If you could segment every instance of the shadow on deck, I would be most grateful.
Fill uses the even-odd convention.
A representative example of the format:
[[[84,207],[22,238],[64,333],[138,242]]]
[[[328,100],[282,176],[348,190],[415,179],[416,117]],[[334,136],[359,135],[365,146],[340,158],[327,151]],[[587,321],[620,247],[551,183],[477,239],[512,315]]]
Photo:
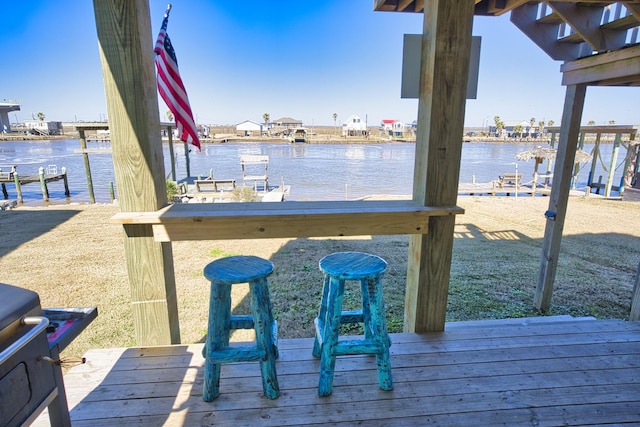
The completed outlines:
[[[511,425],[548,425],[640,424],[640,322],[583,319],[560,316],[524,319],[447,323],[445,333],[411,334],[392,334],[392,361],[395,389],[389,393],[378,389],[375,359],[369,356],[344,356],[337,359],[333,394],[325,399],[317,396],[319,362],[311,357],[312,339],[293,339],[280,341],[280,358],[277,364],[281,395],[276,401],[263,397],[258,362],[222,365],[221,397],[209,404],[201,400],[203,372],[202,344],[141,348],[91,350],[87,355],[87,363],[71,370],[64,376],[73,426],[125,425],[132,426],[182,425],[189,426],[227,425],[232,426],[336,425],[403,426],[425,425],[452,426]]]

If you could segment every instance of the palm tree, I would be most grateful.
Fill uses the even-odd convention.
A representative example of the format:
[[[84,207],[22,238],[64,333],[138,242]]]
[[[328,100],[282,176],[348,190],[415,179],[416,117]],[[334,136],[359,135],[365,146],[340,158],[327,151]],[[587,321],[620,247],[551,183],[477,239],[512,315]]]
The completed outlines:
[[[338,128],[337,127],[337,121],[338,115],[337,113],[333,113],[332,116],[334,123],[334,127]]]
[[[502,121],[498,115],[494,116],[494,120],[496,128],[496,132],[498,136],[501,135],[502,131],[503,130],[505,125],[503,121]]]
[[[171,110],[167,110],[165,114],[169,122],[173,122],[174,120],[174,116]]]
[[[266,131],[269,136],[270,134],[270,130],[268,125],[269,123],[270,118],[270,114],[268,113],[264,113],[263,116],[262,115],[265,125],[265,133]]]
[[[518,124],[513,127],[514,136],[517,135],[518,137],[522,137],[522,134],[524,130],[524,127],[521,125],[523,124]]]
[[[609,125],[614,125],[615,124],[615,120],[609,120]]]
[[[533,118],[530,118],[530,125],[529,132],[529,136],[531,136],[535,123],[536,120],[535,117],[531,117]]]
[[[589,120],[588,123],[589,126],[591,126],[595,125],[595,121],[593,120]]]
[[[37,116],[40,121],[44,121],[45,117],[45,114],[41,112],[39,112],[38,111]]]
[[[542,135],[544,131],[545,123],[544,121],[539,121],[541,122],[538,122],[539,135]]]
[[[548,126],[551,127],[553,126],[555,122],[553,121],[555,120],[549,120],[548,122]]]

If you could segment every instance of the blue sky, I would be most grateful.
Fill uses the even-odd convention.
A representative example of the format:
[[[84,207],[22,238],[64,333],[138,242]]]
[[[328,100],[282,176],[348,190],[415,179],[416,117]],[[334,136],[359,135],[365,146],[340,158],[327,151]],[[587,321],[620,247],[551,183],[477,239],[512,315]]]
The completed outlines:
[[[373,12],[373,0],[281,0],[277,1],[183,0],[174,2],[167,30],[177,53],[181,73],[198,123],[211,124],[235,124],[245,120],[261,121],[265,112],[273,119],[286,116],[302,120],[306,126],[333,125],[332,114],[337,113],[339,122],[356,113],[372,126],[387,118],[411,122],[417,118],[417,100],[400,99],[402,48],[403,34],[422,32],[422,14]],[[19,100],[22,111],[10,114],[11,121],[24,121],[42,111],[50,121],[98,121],[107,115],[92,0],[23,0],[4,2],[0,22],[0,34],[5,56],[0,73],[0,101]],[[560,62],[553,61],[511,23],[508,16],[491,18],[475,17],[473,34],[482,37],[478,98],[467,102],[465,125],[481,127],[498,115],[505,121],[540,120],[560,122],[565,90],[561,85]],[[597,123],[640,124],[638,104],[640,88],[588,88],[583,123],[593,120]],[[156,38],[168,2],[150,0],[152,40]],[[167,108],[159,99],[159,109],[162,117]]]

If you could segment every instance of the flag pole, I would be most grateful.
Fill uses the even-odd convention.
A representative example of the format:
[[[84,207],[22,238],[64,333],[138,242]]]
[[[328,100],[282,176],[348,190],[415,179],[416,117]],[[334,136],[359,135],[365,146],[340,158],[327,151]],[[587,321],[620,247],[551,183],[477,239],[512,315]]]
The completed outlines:
[[[164,13],[164,18],[168,18],[169,16],[169,14],[171,10],[172,6],[171,4],[167,4],[167,8],[165,14]]]

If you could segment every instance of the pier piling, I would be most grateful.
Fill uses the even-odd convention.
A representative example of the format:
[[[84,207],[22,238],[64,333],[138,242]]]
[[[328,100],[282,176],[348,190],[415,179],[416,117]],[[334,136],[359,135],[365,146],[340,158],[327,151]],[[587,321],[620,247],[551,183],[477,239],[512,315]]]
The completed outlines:
[[[49,194],[46,182],[44,168],[40,166],[39,171],[39,175],[42,193],[44,202],[49,200]]]
[[[17,198],[20,203],[24,202],[23,201],[23,198],[21,188],[20,180],[17,171],[15,171],[15,167],[13,171],[13,176],[16,188]]]
[[[68,197],[70,197],[70,192],[68,183],[68,179],[66,169],[66,167],[62,167],[61,171],[62,171],[64,187],[65,191],[65,195]]]

